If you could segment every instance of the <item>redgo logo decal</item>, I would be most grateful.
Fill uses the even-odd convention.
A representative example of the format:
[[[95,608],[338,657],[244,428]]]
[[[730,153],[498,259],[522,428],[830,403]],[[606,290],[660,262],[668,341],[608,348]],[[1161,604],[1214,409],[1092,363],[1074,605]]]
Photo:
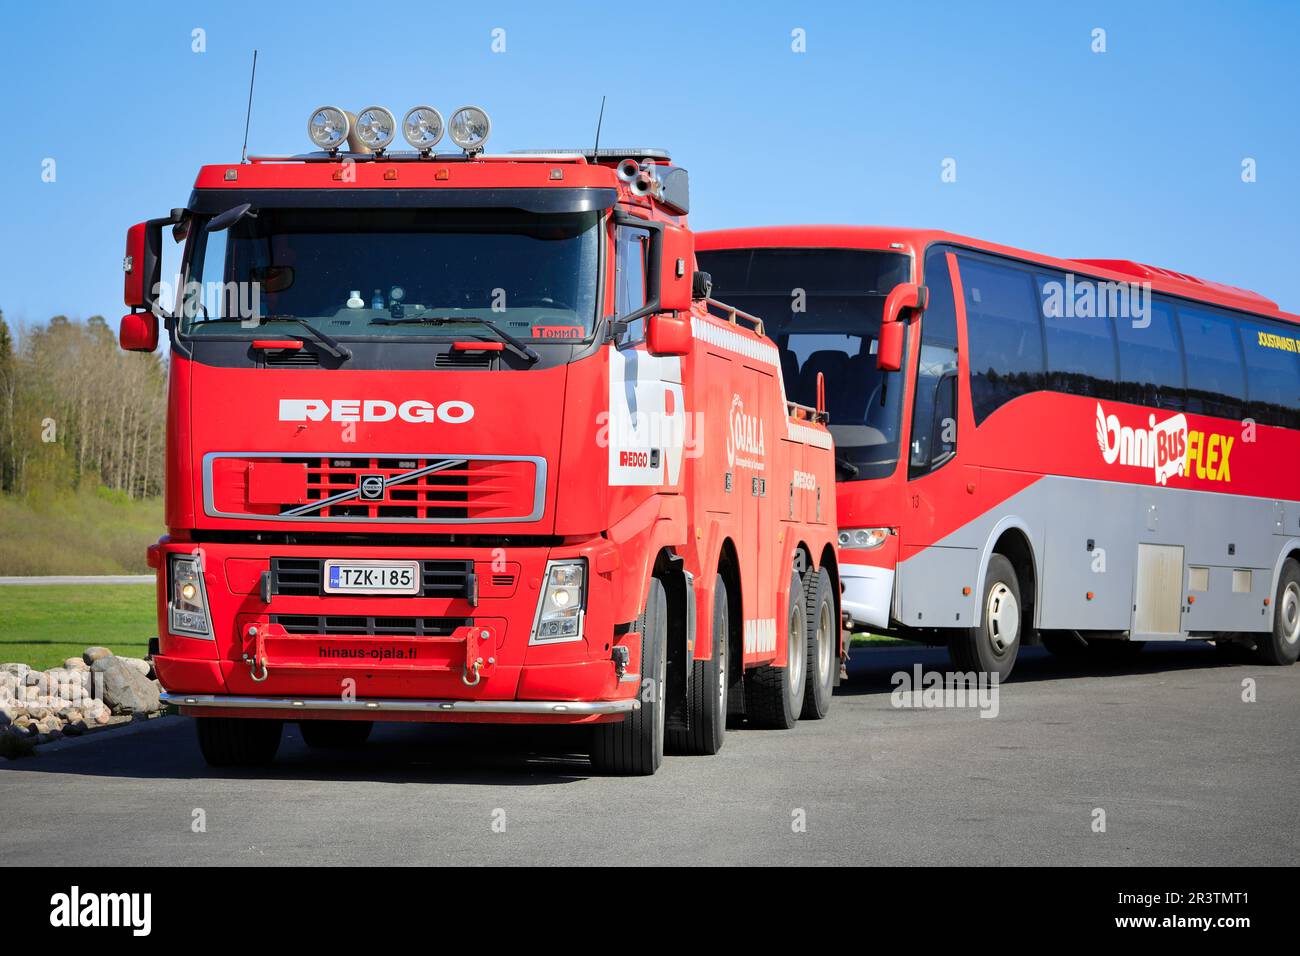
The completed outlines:
[[[313,399],[280,399],[279,404],[279,420],[286,422],[322,421],[345,422],[385,422],[397,419],[411,423],[427,423],[438,421],[448,424],[462,424],[471,420],[476,412],[471,404],[458,400],[446,401],[437,406],[422,400],[408,400],[399,404],[384,400],[344,399],[329,400]]]

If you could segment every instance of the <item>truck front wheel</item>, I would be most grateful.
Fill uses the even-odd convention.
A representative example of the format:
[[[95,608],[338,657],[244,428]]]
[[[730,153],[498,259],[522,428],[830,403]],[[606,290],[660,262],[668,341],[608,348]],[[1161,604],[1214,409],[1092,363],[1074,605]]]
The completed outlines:
[[[659,767],[663,758],[666,721],[665,694],[667,665],[667,599],[663,583],[652,577],[645,610],[632,629],[642,636],[639,709],[631,712],[621,722],[600,724],[595,727],[590,757],[593,767],[600,772],[619,775],[652,775]]]
[[[214,767],[257,766],[268,764],[274,757],[280,744],[283,721],[271,719],[211,717],[200,717],[195,719],[200,750],[207,764]]]

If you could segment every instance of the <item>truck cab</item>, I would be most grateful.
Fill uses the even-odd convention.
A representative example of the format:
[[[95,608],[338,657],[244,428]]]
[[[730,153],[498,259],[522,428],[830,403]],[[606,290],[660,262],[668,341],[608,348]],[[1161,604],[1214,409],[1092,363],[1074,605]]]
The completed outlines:
[[[354,114],[327,106],[311,117],[316,153],[202,167],[186,206],[129,230],[122,347],[148,351],[165,333],[170,347],[165,535],[149,551],[157,576],[158,644],[153,660],[167,700],[197,719],[200,747],[211,764],[261,763],[274,757],[284,720],[299,722],[308,745],[361,744],[375,721],[490,721],[590,725],[592,764],[611,773],[654,773],[665,751],[716,753],[729,718],[779,727],[826,714],[840,651],[832,449],[823,411],[787,403],[775,349],[756,319],[709,301],[708,278],[695,268],[687,173],[657,149],[547,151],[485,156],[486,113],[454,114],[448,125],[461,152],[437,153],[427,138],[435,110],[399,124],[381,107]],[[159,253],[166,228],[183,244],[181,275],[163,282]],[[413,150],[387,148],[400,124]]]

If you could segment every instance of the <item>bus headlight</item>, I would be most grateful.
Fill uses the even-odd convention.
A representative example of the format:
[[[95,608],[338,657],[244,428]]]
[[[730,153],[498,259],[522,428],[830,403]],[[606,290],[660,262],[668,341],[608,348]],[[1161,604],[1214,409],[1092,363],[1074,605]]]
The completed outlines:
[[[202,576],[201,561],[199,555],[171,555],[169,564],[170,582],[168,609],[169,631],[178,635],[202,638],[212,638],[212,632]]]
[[[839,531],[838,540],[840,548],[850,549],[869,550],[881,546],[889,537],[890,529],[885,527],[875,528],[843,529]]]
[[[548,562],[536,619],[530,643],[535,644],[576,640],[582,638],[582,625],[585,608],[586,559]]]
[[[490,134],[491,122],[485,111],[475,106],[463,106],[452,113],[448,125],[448,133],[455,145],[468,152],[481,151]]]

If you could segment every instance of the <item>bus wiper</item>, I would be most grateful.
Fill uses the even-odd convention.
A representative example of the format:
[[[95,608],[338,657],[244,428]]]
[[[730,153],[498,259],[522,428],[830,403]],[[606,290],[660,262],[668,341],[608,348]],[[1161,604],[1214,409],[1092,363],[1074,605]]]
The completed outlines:
[[[835,461],[837,468],[846,473],[849,478],[855,478],[860,472],[859,467],[837,454],[835,457]]]
[[[371,324],[391,325],[410,324],[464,324],[481,325],[487,328],[518,355],[531,363],[540,360],[539,353],[488,319],[469,316],[454,316],[418,314],[413,316],[398,318],[379,318],[371,320]]]

